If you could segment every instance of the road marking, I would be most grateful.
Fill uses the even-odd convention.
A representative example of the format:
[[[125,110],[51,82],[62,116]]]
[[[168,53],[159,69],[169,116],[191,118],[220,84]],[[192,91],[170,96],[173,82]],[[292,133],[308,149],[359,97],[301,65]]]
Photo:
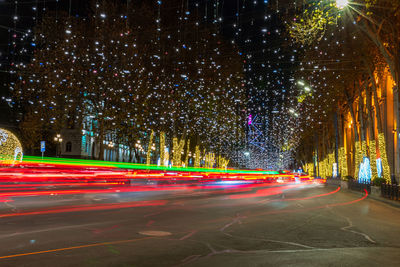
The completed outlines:
[[[309,245],[304,245],[299,243],[286,241],[282,241],[269,239],[259,238],[246,237],[234,235],[227,233],[223,233],[226,235],[233,238],[247,239],[252,240],[257,240],[269,242],[278,243],[287,244],[289,245],[301,247],[309,249],[313,249],[316,247],[307,246]]]
[[[236,214],[236,217],[229,223],[223,226],[220,230],[222,232],[229,227],[236,223],[242,224],[241,219],[244,219],[248,217],[244,216],[241,216],[238,214]]]
[[[76,249],[92,247],[103,246],[118,244],[127,243],[155,238],[153,237],[146,237],[142,238],[125,240],[113,241],[108,242],[96,243],[84,245],[69,247],[55,249],[39,251],[26,253],[17,254],[2,256],[0,256],[0,259],[12,258],[24,256],[42,254],[60,251],[72,250]]]
[[[336,214],[347,220],[348,224],[348,226],[343,226],[345,227],[340,228],[341,230],[351,232],[355,234],[361,235],[362,236],[366,239],[372,243],[376,243],[370,236],[364,233],[353,230],[350,230],[350,228],[352,228],[354,226],[353,223],[350,218],[347,217],[343,215],[336,213],[334,214]]]

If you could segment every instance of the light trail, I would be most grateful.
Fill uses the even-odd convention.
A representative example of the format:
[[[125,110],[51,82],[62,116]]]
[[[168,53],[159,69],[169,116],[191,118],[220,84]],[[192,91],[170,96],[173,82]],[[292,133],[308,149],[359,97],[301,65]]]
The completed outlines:
[[[152,165],[86,160],[53,158],[25,157],[23,162],[11,164],[0,163],[0,203],[14,202],[18,199],[31,197],[117,194],[117,198],[125,194],[129,197],[136,196],[131,194],[154,192],[189,195],[193,196],[230,195],[230,199],[236,199],[271,195],[281,193],[284,189],[297,188],[300,184],[288,184],[294,182],[294,175],[289,173],[281,174],[277,171],[255,170],[209,169],[202,168],[162,167]],[[71,207],[65,206],[43,210],[34,210],[0,214],[0,218],[44,214],[81,211],[100,210],[119,208],[140,207],[141,201],[112,204],[80,205]],[[49,206],[54,205],[51,197],[48,201]],[[158,202],[150,202],[146,204],[162,205]]]

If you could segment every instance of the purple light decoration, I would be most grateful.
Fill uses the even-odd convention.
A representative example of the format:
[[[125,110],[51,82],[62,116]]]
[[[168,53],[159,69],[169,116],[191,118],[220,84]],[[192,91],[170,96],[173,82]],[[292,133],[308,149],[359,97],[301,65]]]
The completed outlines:
[[[251,125],[252,123],[252,116],[253,115],[249,114],[248,119],[248,125]]]

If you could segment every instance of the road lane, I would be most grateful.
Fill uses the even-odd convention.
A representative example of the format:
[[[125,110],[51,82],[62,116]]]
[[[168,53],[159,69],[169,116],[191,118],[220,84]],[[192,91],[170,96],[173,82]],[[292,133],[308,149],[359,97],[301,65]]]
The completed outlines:
[[[393,267],[399,262],[400,248],[399,210],[385,204],[366,198],[361,194],[340,191],[336,188],[311,185],[301,185],[275,194],[249,195],[249,192],[230,192],[218,194],[206,190],[192,191],[181,194],[169,193],[149,196],[148,201],[165,199],[167,204],[159,206],[142,206],[103,210],[76,211],[37,215],[16,216],[7,218],[1,218],[0,241],[8,246],[0,246],[0,256],[9,258],[0,258],[0,266],[84,266],[217,266],[291,265],[302,266],[319,266],[327,264],[349,266],[360,262],[370,266],[379,261]],[[152,237],[141,235],[142,231],[164,231],[172,234],[164,237]],[[250,194],[255,194],[261,190],[267,190],[268,186],[253,188]],[[123,198],[123,202],[135,200],[133,196]],[[239,195],[248,196],[241,198],[231,198]]]

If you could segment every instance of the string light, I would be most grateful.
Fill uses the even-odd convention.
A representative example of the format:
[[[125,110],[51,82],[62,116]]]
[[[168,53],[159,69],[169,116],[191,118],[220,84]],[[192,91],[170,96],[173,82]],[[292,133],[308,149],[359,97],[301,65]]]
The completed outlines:
[[[11,163],[15,161],[22,161],[23,157],[23,151],[22,146],[18,138],[11,132],[7,130],[3,129],[0,128],[0,162]]]

